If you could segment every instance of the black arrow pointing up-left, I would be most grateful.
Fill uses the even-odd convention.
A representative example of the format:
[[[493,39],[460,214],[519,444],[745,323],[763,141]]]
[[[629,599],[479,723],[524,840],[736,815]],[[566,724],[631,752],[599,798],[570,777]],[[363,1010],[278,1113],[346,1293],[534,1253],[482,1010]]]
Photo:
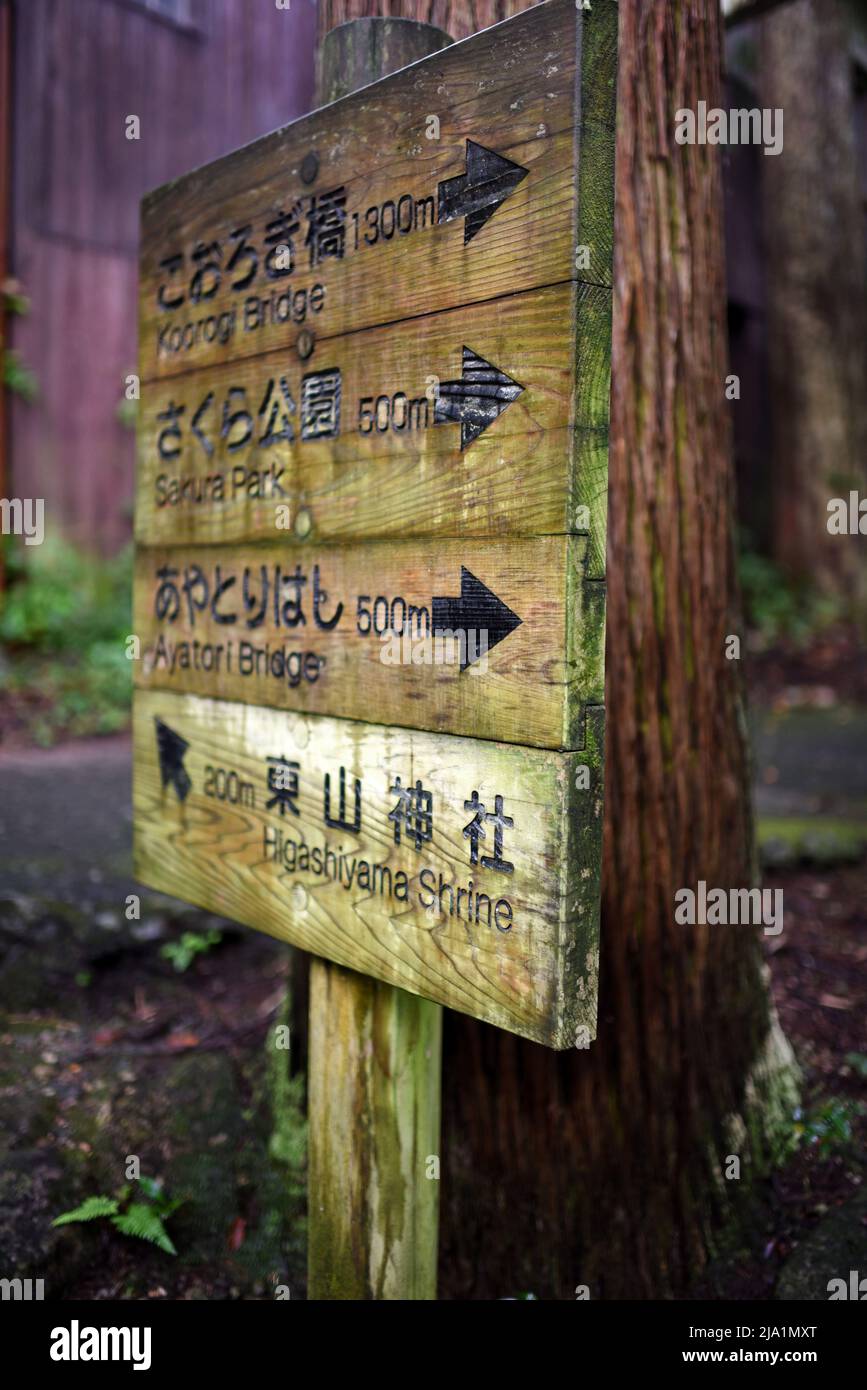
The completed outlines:
[[[461,566],[461,592],[459,598],[433,596],[432,601],[432,629],[434,636],[450,633],[463,637],[460,668],[461,672],[515,630],[523,621],[485,585],[464,566]],[[475,634],[472,653],[468,639],[469,633]]]
[[[453,421],[461,422],[461,450],[474,440],[522,393],[525,388],[469,348],[463,346],[462,379],[439,383],[434,415],[435,424]]]
[[[438,183],[438,203],[437,222],[442,223],[465,217],[464,244],[470,242],[510,193],[527,175],[527,169],[468,138],[466,152],[466,173]]]
[[[188,742],[157,717],[155,717],[157,747],[163,790],[169,785],[173,785],[180,801],[184,801],[192,786],[191,780],[183,764],[184,755],[189,746]]]

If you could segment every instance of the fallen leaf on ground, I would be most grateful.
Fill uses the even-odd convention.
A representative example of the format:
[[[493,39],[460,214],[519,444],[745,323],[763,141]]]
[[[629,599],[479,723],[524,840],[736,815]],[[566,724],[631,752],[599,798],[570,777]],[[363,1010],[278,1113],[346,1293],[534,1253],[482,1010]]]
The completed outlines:
[[[122,1036],[122,1030],[115,1027],[106,1027],[98,1030],[93,1036],[93,1041],[96,1046],[108,1046]]]
[[[849,1009],[853,1006],[850,999],[826,993],[819,996],[819,1001],[820,1005],[828,1008],[843,1010]]]

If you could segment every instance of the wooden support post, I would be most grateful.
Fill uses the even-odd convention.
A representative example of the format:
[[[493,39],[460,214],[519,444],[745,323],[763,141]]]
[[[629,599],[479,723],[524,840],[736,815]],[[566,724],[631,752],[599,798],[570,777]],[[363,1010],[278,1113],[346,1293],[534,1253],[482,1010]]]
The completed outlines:
[[[313,1299],[433,1299],[436,1295],[442,1010],[439,1005],[317,958],[311,962],[309,1056],[309,1297]]]
[[[317,78],[317,95],[320,105],[335,100],[441,49],[451,43],[449,35],[433,25],[410,19],[364,17],[343,23],[325,34],[318,55]]]
[[[437,1004],[320,959],[312,959],[310,976],[308,1209],[309,1213],[308,1297],[312,1299],[435,1299],[439,1202],[439,1158],[442,1008]],[[409,20],[365,19],[351,21],[326,35],[318,58],[319,103],[329,102],[443,47],[451,40],[439,29]]]

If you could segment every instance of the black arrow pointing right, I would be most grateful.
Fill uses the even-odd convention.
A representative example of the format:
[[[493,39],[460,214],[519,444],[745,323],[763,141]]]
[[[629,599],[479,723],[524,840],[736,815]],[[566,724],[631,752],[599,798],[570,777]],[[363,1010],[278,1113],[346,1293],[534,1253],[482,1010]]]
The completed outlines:
[[[463,450],[485,430],[525,389],[513,379],[469,348],[464,345],[463,350],[461,380],[439,382],[434,415],[435,424],[453,421],[461,422],[461,449]]]
[[[519,626],[523,621],[485,585],[464,566],[461,566],[461,597],[432,597],[432,629],[434,636],[450,633],[463,637],[460,670],[464,671],[484,653],[500,642]],[[470,632],[476,634],[473,653],[467,639]],[[479,643],[480,634],[484,634],[484,646]]]
[[[468,244],[513,190],[527,175],[527,169],[468,138],[466,153],[466,173],[438,183],[438,205],[437,222],[441,223],[465,217],[464,244]]]

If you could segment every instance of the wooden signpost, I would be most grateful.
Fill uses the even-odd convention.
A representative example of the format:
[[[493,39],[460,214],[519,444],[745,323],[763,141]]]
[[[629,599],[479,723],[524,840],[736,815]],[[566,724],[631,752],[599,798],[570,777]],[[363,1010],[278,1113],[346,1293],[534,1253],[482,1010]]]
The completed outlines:
[[[603,783],[605,530],[612,251],[616,3],[551,1],[410,66],[155,192],[143,201],[140,317],[142,398],[136,501],[135,630],[142,640],[134,714],[136,871],[144,882],[279,937],[396,991],[386,1048],[389,1100],[370,1082],[372,1114],[390,1112],[398,1088],[414,1116],[394,1152],[417,1155],[435,1140],[437,1106],[415,1103],[415,1068],[398,1065],[410,1036],[439,1078],[438,1021],[411,1009],[414,994],[557,1048],[587,1045],[595,1035]],[[311,1073],[311,1141],[330,1203],[402,1202],[401,1230],[431,1225],[398,1174],[392,1194],[356,1192],[336,1153],[351,1118]],[[365,1031],[338,997],[337,973],[312,988],[311,1047],[341,1048],[366,1068]],[[376,1296],[430,1296],[431,1284],[384,1253],[364,1286]],[[315,1280],[319,1296],[341,1296],[339,1240]]]

